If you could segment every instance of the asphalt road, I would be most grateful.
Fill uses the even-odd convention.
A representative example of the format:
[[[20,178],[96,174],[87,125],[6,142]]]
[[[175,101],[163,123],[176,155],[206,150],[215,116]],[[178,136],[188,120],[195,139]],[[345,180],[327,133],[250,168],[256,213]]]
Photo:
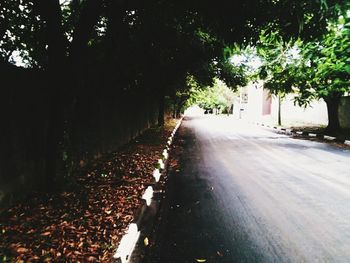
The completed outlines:
[[[180,171],[172,171],[168,182],[168,186],[152,240],[154,245],[150,248],[144,262],[158,263],[214,262],[350,262],[350,151],[329,144],[291,138],[287,136],[277,134],[259,127],[242,123],[226,117],[185,118],[177,139],[184,147]]]

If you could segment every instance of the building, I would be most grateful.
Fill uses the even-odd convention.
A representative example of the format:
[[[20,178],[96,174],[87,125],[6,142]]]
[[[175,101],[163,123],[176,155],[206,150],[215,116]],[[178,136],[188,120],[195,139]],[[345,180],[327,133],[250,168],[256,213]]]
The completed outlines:
[[[263,88],[263,81],[251,83],[247,86],[240,89],[239,95],[234,102],[234,114],[239,118],[246,119],[251,121],[264,122],[275,126],[278,122],[279,102],[279,97],[269,94],[269,91]],[[323,100],[314,101],[307,107],[301,107],[295,104],[294,101],[295,95],[291,94],[287,94],[281,101],[281,115],[282,125],[286,126],[295,125],[327,125],[328,121],[326,104]]]

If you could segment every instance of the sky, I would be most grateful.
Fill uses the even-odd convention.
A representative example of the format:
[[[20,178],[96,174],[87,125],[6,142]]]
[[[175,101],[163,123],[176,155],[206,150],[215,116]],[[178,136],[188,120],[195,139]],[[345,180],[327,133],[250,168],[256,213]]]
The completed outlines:
[[[20,54],[20,51],[16,50],[14,51],[13,51],[11,56],[10,59],[13,60],[14,64],[19,67],[26,67],[26,65],[23,60]]]

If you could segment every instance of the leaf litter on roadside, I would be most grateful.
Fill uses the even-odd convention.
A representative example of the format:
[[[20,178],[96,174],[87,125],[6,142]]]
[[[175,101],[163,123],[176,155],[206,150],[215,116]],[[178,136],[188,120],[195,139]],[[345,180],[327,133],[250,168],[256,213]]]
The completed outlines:
[[[80,170],[76,172],[76,180],[77,184],[74,190],[66,191],[59,194],[33,194],[23,201],[0,213],[0,262],[110,262],[117,246],[130,223],[134,218],[135,211],[142,206],[141,197],[146,185],[153,182],[152,172],[160,157],[167,140],[173,128],[177,124],[173,123],[165,129],[150,129],[138,138],[112,154],[98,156],[89,162],[83,160],[79,162]],[[149,245],[146,239],[145,246]],[[169,164],[176,166],[175,162]]]

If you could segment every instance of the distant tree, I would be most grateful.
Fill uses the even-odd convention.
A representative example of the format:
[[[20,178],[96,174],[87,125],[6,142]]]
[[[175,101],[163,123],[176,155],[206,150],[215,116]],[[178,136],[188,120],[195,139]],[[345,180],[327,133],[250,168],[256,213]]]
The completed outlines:
[[[188,102],[188,106],[197,105],[202,108],[208,110],[212,109],[216,109],[220,111],[228,112],[233,102],[235,95],[234,91],[228,87],[224,82],[218,79],[215,79],[214,84],[210,87],[200,88],[202,87],[195,86],[192,88],[190,97]]]

